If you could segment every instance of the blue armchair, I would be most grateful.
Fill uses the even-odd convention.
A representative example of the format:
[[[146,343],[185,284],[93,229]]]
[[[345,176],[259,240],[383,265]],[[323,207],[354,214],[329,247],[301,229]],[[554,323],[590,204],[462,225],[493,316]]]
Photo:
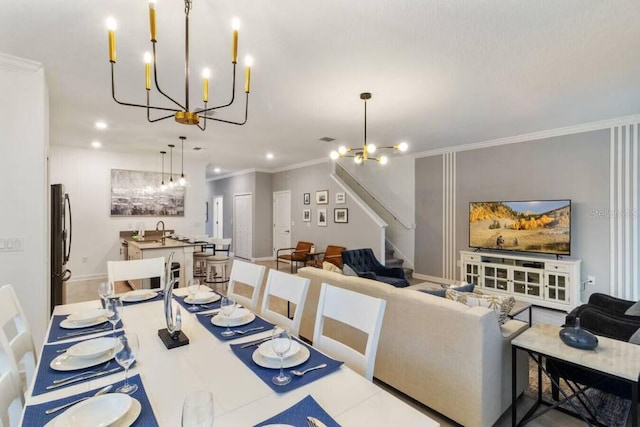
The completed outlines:
[[[398,287],[405,287],[410,285],[402,268],[390,268],[382,265],[376,258],[371,248],[362,248],[364,249],[346,250],[342,252],[342,257],[343,263],[348,265],[361,277],[383,282]]]

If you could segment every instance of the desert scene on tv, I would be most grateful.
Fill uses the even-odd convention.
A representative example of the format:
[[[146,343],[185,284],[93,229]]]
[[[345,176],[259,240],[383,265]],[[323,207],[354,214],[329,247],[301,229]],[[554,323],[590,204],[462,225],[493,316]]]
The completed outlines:
[[[476,202],[470,203],[469,222],[470,220],[469,246],[473,248],[480,248],[566,255],[570,254],[570,200],[556,201],[496,202]]]

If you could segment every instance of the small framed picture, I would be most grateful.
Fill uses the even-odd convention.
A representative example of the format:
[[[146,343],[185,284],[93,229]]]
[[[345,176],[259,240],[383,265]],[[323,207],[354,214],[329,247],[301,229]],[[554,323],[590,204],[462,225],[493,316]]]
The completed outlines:
[[[306,205],[309,205],[310,203],[310,193],[304,193],[303,199],[303,203]]]
[[[334,211],[334,222],[337,223],[348,223],[348,209],[346,208],[335,208]]]
[[[317,210],[317,225],[322,227],[326,227],[327,225],[327,210],[326,208],[322,208]]]
[[[311,209],[304,209],[303,212],[303,222],[311,222]]]
[[[346,203],[346,196],[344,192],[340,192],[335,194],[335,203],[338,204],[342,204]]]
[[[328,190],[319,190],[321,191],[316,191],[316,204],[329,204],[328,200],[329,194]]]

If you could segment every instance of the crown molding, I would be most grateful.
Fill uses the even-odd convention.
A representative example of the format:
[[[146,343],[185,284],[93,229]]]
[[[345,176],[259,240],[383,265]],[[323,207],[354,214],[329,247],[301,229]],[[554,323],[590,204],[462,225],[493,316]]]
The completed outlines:
[[[42,64],[38,62],[25,59],[5,54],[0,53],[0,69],[16,72],[24,74],[32,74],[36,72],[42,68]]]
[[[206,181],[209,182],[228,178],[236,176],[244,175],[252,173],[260,172],[265,173],[271,173],[271,170],[254,168],[249,168],[251,169],[246,169],[237,171],[222,175],[211,178],[207,178]]]
[[[502,138],[436,149],[415,153],[411,156],[415,158],[420,158],[441,155],[445,153],[466,151],[497,146],[539,140],[554,137],[605,129],[632,124],[640,122],[640,114],[633,115],[598,121],[577,125],[565,127]]]
[[[326,158],[320,158],[312,160],[281,167],[275,168],[270,170],[271,173],[275,173],[307,167],[325,163],[328,163],[330,160]]]

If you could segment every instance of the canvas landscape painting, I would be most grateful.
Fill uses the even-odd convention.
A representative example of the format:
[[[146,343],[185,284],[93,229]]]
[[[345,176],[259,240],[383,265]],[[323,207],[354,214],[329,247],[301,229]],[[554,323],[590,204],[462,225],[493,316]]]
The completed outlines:
[[[111,216],[184,216],[185,187],[177,186],[162,191],[160,187],[162,180],[161,173],[155,172],[135,171],[111,169]]]

